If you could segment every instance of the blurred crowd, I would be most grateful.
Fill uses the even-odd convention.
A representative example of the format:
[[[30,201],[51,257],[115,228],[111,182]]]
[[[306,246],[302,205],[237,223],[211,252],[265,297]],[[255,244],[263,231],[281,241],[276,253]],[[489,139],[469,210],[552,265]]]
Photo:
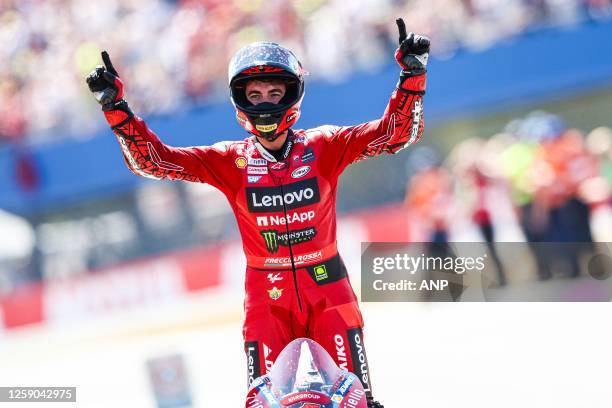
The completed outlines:
[[[0,0],[0,109],[0,145],[26,139],[40,142],[61,136],[84,137],[101,125],[98,108],[86,89],[83,78],[100,61],[99,52],[106,48],[127,85],[127,99],[140,114],[175,112],[226,93],[226,68],[231,55],[240,45],[257,40],[277,41],[294,50],[312,75],[333,80],[344,78],[353,70],[369,70],[389,62],[397,40],[394,18],[403,16],[410,30],[431,36],[433,45],[432,53],[443,58],[461,49],[481,49],[518,34],[549,26],[570,26],[591,19],[609,19],[612,15],[612,0],[269,0],[110,0],[100,1],[78,0]]]
[[[553,276],[549,266],[553,261],[551,257],[567,260],[566,275],[576,276],[580,273],[579,260],[582,253],[591,249],[590,242],[612,242],[612,130],[604,127],[596,128],[585,135],[580,130],[567,128],[560,117],[542,112],[534,112],[526,117],[511,122],[503,132],[488,139],[468,139],[458,144],[444,161],[431,147],[420,147],[414,150],[408,163],[416,170],[406,189],[405,207],[421,222],[412,224],[414,241],[439,243],[472,241],[497,242],[549,242],[578,243],[563,253],[552,251],[536,254],[539,277],[545,279]],[[504,276],[497,278],[503,284]]]

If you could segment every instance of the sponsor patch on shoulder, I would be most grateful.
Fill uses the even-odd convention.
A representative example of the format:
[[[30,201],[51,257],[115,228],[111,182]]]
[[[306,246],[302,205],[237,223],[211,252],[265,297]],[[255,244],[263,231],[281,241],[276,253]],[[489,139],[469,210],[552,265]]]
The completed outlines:
[[[312,148],[311,147],[307,147],[301,157],[302,163],[307,163],[313,161],[315,158],[315,156]]]
[[[300,178],[308,174],[311,169],[311,167],[309,166],[302,166],[296,169],[291,173],[291,177],[295,179]]]
[[[264,166],[249,166],[247,169],[247,173],[250,174],[262,175],[268,173],[268,168]]]
[[[266,159],[262,158],[254,158],[250,157],[252,158],[248,158],[248,165],[259,166],[266,166],[267,164],[267,163]]]
[[[286,166],[287,168],[287,163],[285,162],[277,162],[272,165],[269,167],[273,170],[283,170]]]
[[[242,157],[238,157],[237,159],[236,157],[235,163],[237,168],[242,169],[246,167],[247,163],[247,162],[246,158]]]

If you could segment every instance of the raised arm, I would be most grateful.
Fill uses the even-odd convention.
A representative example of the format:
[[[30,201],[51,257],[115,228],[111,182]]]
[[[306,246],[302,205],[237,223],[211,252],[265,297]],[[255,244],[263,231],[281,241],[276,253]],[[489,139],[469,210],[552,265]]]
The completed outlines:
[[[395,54],[395,58],[402,69],[397,87],[393,92],[382,118],[355,126],[341,127],[328,126],[320,128],[328,140],[333,155],[337,158],[338,170],[342,171],[345,167],[354,162],[385,153],[394,154],[409,145],[418,141],[421,137],[424,129],[423,110],[423,98],[426,86],[426,71],[430,42],[428,38],[411,33],[407,34],[403,20],[398,18],[397,23],[399,31],[399,46]]]
[[[230,145],[226,143],[219,143],[212,146],[181,148],[177,148],[165,145],[154,132],[150,130],[142,119],[133,114],[127,103],[123,98],[123,83],[111,62],[108,54],[105,50],[101,55],[105,66],[98,66],[87,78],[88,86],[101,106],[107,120],[118,140],[126,163],[129,169],[136,174],[141,176],[158,179],[180,180],[209,183],[219,188],[227,187],[229,174],[224,174],[222,167],[228,160]]]

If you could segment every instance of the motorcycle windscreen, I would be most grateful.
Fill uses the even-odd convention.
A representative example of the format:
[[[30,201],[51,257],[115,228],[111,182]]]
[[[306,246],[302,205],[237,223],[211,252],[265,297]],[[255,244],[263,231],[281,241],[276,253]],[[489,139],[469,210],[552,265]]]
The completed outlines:
[[[325,350],[317,343],[309,339],[300,338],[293,341],[281,352],[269,373],[254,381],[247,398],[247,408],[366,408],[365,393],[361,384],[355,375],[339,368]]]

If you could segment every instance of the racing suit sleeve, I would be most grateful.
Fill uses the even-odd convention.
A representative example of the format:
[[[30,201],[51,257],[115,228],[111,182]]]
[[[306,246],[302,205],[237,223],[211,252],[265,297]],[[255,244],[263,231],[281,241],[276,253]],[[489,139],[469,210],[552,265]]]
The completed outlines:
[[[332,163],[336,168],[337,173],[341,173],[349,164],[385,153],[394,154],[411,144],[415,143],[421,139],[424,127],[423,112],[423,98],[425,87],[425,73],[408,79],[402,83],[394,90],[384,113],[380,119],[353,126],[325,126],[320,128],[327,140],[325,147],[330,157],[327,161]]]
[[[160,141],[156,134],[150,130],[143,120],[132,113],[128,106],[122,108],[103,112],[120,145],[125,162],[130,170],[137,175],[155,179],[182,180],[186,181],[208,183],[224,191],[231,184],[232,166],[228,169],[226,168],[230,154],[230,143],[222,142],[210,146],[179,148],[169,146]]]

